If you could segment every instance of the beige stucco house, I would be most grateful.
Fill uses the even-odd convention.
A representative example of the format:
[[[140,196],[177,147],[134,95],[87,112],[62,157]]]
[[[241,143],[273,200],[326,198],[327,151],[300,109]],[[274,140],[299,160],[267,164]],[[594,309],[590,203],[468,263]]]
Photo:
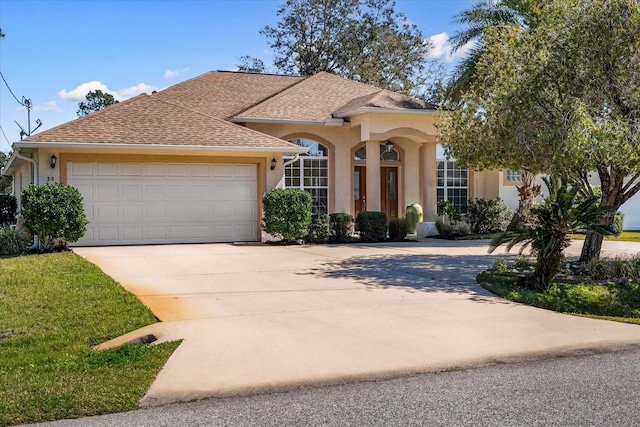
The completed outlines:
[[[149,95],[141,95],[14,143],[14,152],[2,173],[13,176],[13,194],[19,197],[21,189],[33,183],[57,182],[77,187],[82,194],[89,223],[87,232],[77,245],[159,244],[164,243],[254,241],[261,240],[262,194],[274,187],[302,188],[312,194],[314,212],[346,212],[355,215],[362,210],[383,211],[391,218],[403,216],[406,205],[417,203],[423,205],[426,221],[435,221],[437,200],[448,199],[459,205],[474,197],[493,197],[516,191],[506,172],[490,171],[479,173],[457,167],[454,161],[437,158],[437,139],[434,124],[436,107],[426,102],[325,73],[307,77],[213,71]]]

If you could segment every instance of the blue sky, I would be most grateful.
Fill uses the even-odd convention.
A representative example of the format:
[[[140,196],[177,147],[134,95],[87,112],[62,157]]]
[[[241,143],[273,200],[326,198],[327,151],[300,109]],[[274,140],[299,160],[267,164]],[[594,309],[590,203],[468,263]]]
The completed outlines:
[[[283,0],[109,1],[61,1],[0,0],[0,27],[7,37],[0,39],[0,68],[9,86],[18,99],[30,98],[34,107],[31,113],[31,127],[35,127],[35,120],[40,119],[44,123],[39,132],[76,118],[78,104],[90,90],[101,89],[113,94],[121,100],[146,92],[161,89],[212,70],[234,70],[241,55],[256,56],[269,65],[274,57],[265,38],[259,32],[266,24],[273,25],[277,22],[276,10]],[[451,65],[457,60],[447,55],[447,35],[453,35],[457,29],[452,23],[452,16],[472,6],[476,0],[396,0],[396,11],[404,13],[428,37],[432,37],[435,44],[434,55]],[[0,150],[7,152],[11,143],[19,140],[19,129],[15,121],[27,128],[27,113],[12,96],[4,82],[0,81]]]

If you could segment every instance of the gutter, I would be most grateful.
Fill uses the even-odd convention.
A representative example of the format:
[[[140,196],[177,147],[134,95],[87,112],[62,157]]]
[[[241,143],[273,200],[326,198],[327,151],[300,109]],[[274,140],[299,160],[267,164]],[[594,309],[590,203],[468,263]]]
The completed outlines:
[[[295,154],[293,159],[290,160],[284,163],[283,164],[283,169],[287,166],[299,160],[300,154]]]
[[[29,142],[14,142],[15,149],[24,148],[63,148],[86,149],[131,150],[155,150],[178,151],[206,151],[217,152],[221,151],[234,152],[277,152],[289,154],[303,153],[308,151],[304,148],[296,146],[293,143],[291,147],[266,147],[262,146],[254,147],[220,146],[182,145],[150,144],[103,143],[93,143],[87,142],[83,143],[69,142]]]
[[[401,110],[388,108],[370,107],[362,107],[354,109],[333,114],[333,118],[344,118],[353,116],[361,114],[372,113],[392,113],[396,114],[417,115],[426,115],[424,114],[432,115],[438,113],[438,110],[426,109],[405,109]]]

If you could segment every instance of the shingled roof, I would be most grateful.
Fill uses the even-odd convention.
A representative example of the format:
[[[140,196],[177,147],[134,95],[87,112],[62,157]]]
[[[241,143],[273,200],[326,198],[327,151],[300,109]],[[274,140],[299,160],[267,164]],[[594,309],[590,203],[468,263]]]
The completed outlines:
[[[204,74],[150,95],[144,94],[30,137],[24,142],[131,144],[145,144],[249,148],[270,148],[292,152],[294,145],[287,142],[246,128],[230,122],[273,121],[322,122],[336,116],[345,117],[361,108],[404,111],[411,110],[432,110],[436,107],[423,101],[323,72],[308,77],[216,71]]]
[[[300,148],[286,141],[177,105],[166,102],[154,95],[143,94],[30,137],[25,142],[129,144],[143,145],[148,144],[217,147],[233,147],[297,151],[292,149]]]

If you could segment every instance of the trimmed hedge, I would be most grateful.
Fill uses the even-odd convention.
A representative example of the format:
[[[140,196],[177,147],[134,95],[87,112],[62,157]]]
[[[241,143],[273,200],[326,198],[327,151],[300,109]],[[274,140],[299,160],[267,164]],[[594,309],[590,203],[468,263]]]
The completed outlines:
[[[347,213],[333,213],[329,215],[330,219],[330,236],[331,241],[341,243],[346,243],[351,241],[351,235],[353,234],[354,220],[353,216]]]
[[[356,219],[356,230],[360,232],[360,240],[364,242],[375,242],[384,241],[386,238],[388,226],[386,213],[373,211],[366,211],[359,213]]]
[[[400,241],[404,240],[406,236],[409,232],[410,224],[408,220],[403,218],[394,218],[389,221],[389,236],[390,240],[395,241]]]
[[[306,238],[307,241],[313,243],[325,243],[329,240],[330,232],[330,219],[328,214],[324,213],[318,213],[316,214],[312,214],[311,218],[311,222],[308,228],[308,232]]]
[[[311,222],[312,196],[304,190],[296,189],[288,189],[274,188],[266,193],[263,199],[263,208],[264,212],[263,221],[264,227],[266,232],[273,235],[281,235],[285,241],[291,241],[304,238],[308,232],[308,228]]]

